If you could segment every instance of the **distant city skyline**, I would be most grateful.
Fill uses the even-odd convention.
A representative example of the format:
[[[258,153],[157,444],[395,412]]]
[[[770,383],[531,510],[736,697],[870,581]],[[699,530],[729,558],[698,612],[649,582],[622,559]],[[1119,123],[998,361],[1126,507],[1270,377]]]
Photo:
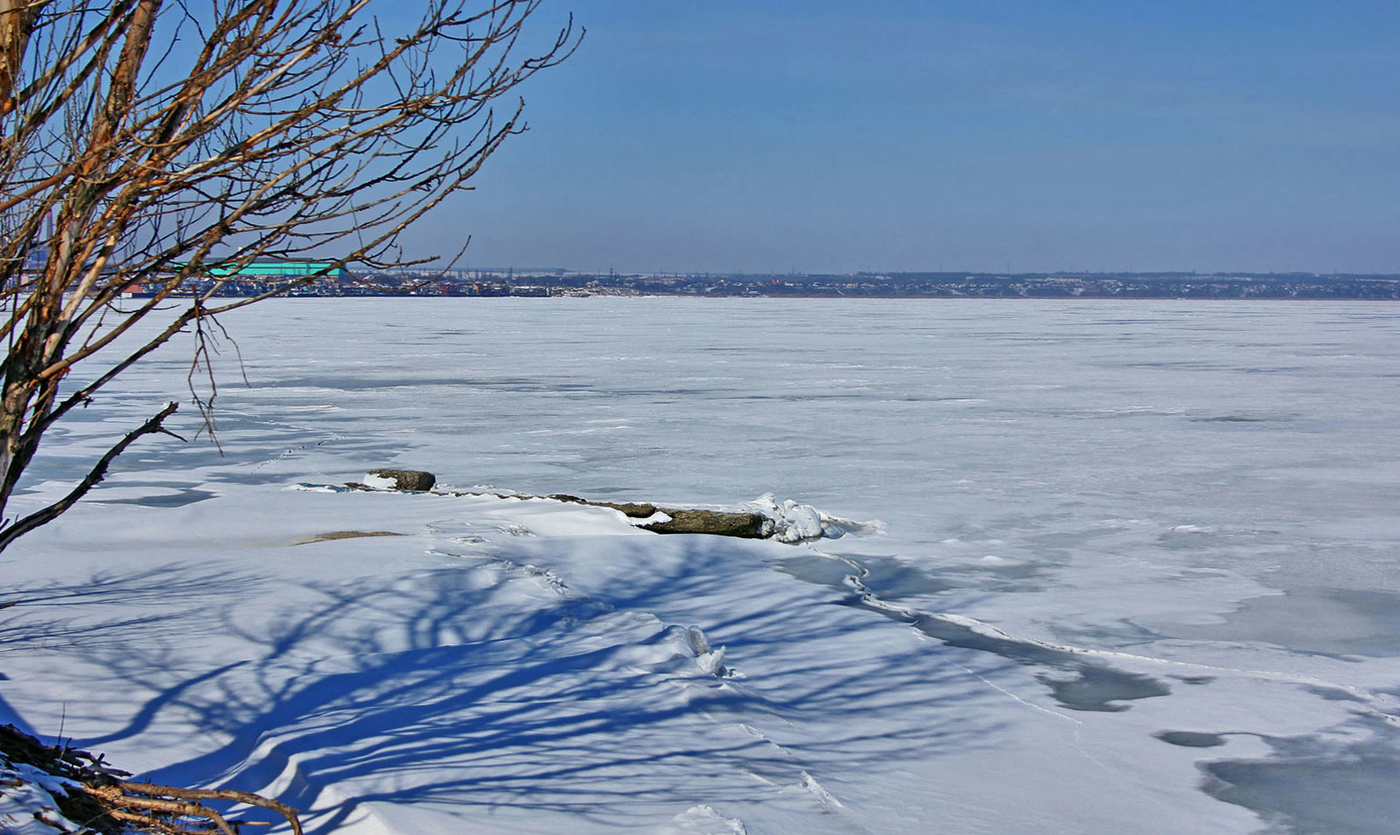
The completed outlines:
[[[682,3],[671,0],[545,0],[533,23],[536,38],[573,15],[589,31],[577,55],[524,88],[530,132],[507,143],[466,194],[405,241],[413,251],[450,254],[467,234],[474,242],[458,265],[549,265],[577,271],[699,272],[1088,271],[1278,271],[1394,273],[1400,262],[1400,4],[1389,2],[1066,0],[893,0],[868,7],[826,0]]]

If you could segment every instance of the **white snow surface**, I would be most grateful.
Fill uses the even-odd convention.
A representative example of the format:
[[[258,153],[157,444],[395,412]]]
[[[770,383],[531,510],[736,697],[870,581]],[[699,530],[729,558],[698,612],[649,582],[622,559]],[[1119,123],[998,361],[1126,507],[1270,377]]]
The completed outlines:
[[[309,833],[1029,833],[1382,833],[1400,822],[1400,617],[1400,308],[1372,303],[936,302],[599,299],[551,300],[285,300],[228,317],[252,388],[220,387],[219,454],[209,443],[143,438],[83,504],[0,555],[7,609],[0,610],[0,719],[91,751],[156,782],[259,791],[303,809]],[[52,436],[16,511],[60,497],[103,447],[183,391],[186,353],[172,345]],[[775,521],[774,540],[652,535],[611,510],[538,499],[448,494],[483,482],[525,494],[759,509]],[[327,490],[381,466],[433,470],[442,486],[432,494]],[[187,408],[170,428],[193,434],[198,418]],[[229,349],[221,375],[239,377]]]
[[[27,764],[10,762],[0,754],[0,832],[16,835],[51,835],[62,832],[79,832],[80,826],[67,818],[59,811],[55,797],[65,795],[69,787],[68,782]]]
[[[365,487],[373,489],[397,489],[397,483],[396,479],[371,473],[367,473],[361,477],[360,483]]]

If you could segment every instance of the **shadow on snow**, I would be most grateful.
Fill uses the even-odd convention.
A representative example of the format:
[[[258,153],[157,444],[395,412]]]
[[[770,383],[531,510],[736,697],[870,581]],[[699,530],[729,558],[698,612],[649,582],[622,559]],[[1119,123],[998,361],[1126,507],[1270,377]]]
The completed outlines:
[[[734,556],[709,543],[685,548],[671,570],[638,571],[636,582],[602,596],[576,595],[548,571],[490,556],[461,556],[458,564],[382,580],[321,581],[302,588],[314,602],[251,619],[229,595],[246,593],[257,583],[182,565],[25,592],[35,602],[148,604],[150,614],[102,621],[29,607],[0,626],[0,648],[20,649],[43,636],[65,635],[63,648],[150,695],[120,728],[73,743],[95,750],[173,722],[202,730],[212,750],[149,775],[156,781],[261,791],[308,811],[309,831],[332,832],[372,803],[553,811],[616,823],[644,823],[676,805],[737,803],[789,790],[825,763],[858,770],[974,746],[998,729],[969,703],[990,696],[956,665],[938,663],[937,644],[888,651],[881,646],[899,626],[882,617],[807,594],[772,600],[770,591],[728,583]],[[699,625],[742,675],[705,663],[698,633],[653,614],[668,601],[688,601],[687,622]],[[239,657],[209,658],[185,646],[184,637],[201,628],[237,637]],[[643,565],[647,541],[626,539],[615,545],[620,559]],[[827,641],[869,646],[859,659],[816,651]]]

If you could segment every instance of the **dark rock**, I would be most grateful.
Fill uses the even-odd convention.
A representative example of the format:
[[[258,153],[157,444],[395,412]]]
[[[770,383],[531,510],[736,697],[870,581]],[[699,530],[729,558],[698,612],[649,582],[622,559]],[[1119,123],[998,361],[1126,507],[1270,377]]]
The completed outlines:
[[[635,503],[631,502],[621,503],[598,502],[593,504],[617,510],[630,518],[644,519],[655,514],[659,510],[655,505],[648,503]],[[671,511],[663,511],[669,514]]]
[[[403,534],[389,531],[333,531],[300,538],[291,544],[300,545],[357,538],[386,537],[392,537],[403,536]]]
[[[641,529],[662,534],[706,534],[747,538],[766,538],[772,533],[768,518],[759,513],[718,511],[702,509],[681,509],[657,506],[651,503],[627,502],[595,502],[564,494],[557,494],[548,497],[560,501],[614,509],[633,519],[644,520],[658,513],[671,517],[669,521],[637,525]]]
[[[429,472],[423,471],[396,469],[379,469],[372,470],[367,474],[380,478],[393,479],[395,483],[395,489],[407,491],[427,491],[432,489],[436,482],[435,476]]]
[[[769,535],[768,520],[763,514],[746,512],[728,512],[697,509],[680,509],[660,508],[661,512],[671,517],[670,521],[638,526],[643,529],[662,534],[706,534],[748,538],[764,538]]]

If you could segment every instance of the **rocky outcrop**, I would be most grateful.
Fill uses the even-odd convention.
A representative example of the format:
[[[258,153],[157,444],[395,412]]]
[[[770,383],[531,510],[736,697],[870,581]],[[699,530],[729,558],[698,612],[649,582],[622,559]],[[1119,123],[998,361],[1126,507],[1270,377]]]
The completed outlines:
[[[761,513],[660,507],[649,503],[629,503],[593,502],[574,496],[558,494],[547,497],[556,500],[618,510],[631,519],[644,521],[634,522],[638,528],[662,534],[706,534],[747,538],[766,538],[772,534],[772,525],[769,519]]]
[[[734,512],[699,509],[665,509],[661,511],[669,520],[639,524],[640,528],[662,534],[706,534],[744,538],[765,538],[771,535],[773,524],[762,514],[747,512]]]
[[[590,501],[573,495],[555,494],[543,498],[569,503],[606,508],[622,512],[637,528],[660,534],[703,534],[755,539],[776,538],[790,543],[824,536],[825,517],[813,508],[791,502],[779,506],[767,495],[758,502],[749,503],[755,509],[732,511],[658,506],[651,503]],[[348,484],[345,488],[361,490],[394,490],[420,492],[431,490],[437,484],[434,474],[422,471],[391,469],[377,469],[369,472],[363,484]],[[486,493],[507,498],[529,499],[538,497],[515,493]],[[347,535],[364,536],[390,535],[386,532],[332,534],[327,536]],[[478,492],[451,492],[450,495],[485,495]]]
[[[332,531],[304,537],[293,541],[292,545],[301,545],[358,538],[365,538],[403,536],[403,534],[390,531]]]
[[[420,492],[431,490],[436,485],[436,478],[431,472],[401,469],[377,469],[369,471],[366,477],[365,485],[376,488]]]

